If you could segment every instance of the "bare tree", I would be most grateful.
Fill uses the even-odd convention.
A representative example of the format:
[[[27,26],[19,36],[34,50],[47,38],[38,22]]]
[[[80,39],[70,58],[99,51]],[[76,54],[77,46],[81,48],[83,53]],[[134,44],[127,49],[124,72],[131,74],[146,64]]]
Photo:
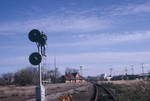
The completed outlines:
[[[3,85],[11,85],[13,82],[14,74],[12,73],[4,73],[6,74],[2,74],[2,77]]]
[[[21,85],[22,86],[36,84],[36,81],[34,80],[37,80],[37,75],[36,68],[30,67],[24,69],[17,71],[19,72],[16,72],[14,76],[14,80],[15,84]]]
[[[150,74],[150,70],[148,70],[148,74]]]
[[[5,85],[5,81],[1,75],[0,77],[0,84],[1,86]]]
[[[58,67],[57,69],[48,71],[47,73],[49,74],[47,74],[50,78],[52,83],[57,83],[58,80],[61,75],[62,74],[58,71]]]
[[[78,73],[80,71],[78,69],[72,68],[67,67],[65,71],[65,73]]]

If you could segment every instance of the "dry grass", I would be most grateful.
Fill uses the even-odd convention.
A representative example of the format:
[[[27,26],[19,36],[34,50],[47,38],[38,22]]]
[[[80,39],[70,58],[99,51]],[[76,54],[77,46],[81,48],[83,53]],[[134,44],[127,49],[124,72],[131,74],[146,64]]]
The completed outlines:
[[[31,96],[35,96],[35,87],[37,86],[28,86],[22,87],[14,86],[10,85],[12,86],[0,86],[0,101],[9,101],[6,99],[10,98],[8,99],[12,98],[13,100],[13,98],[26,97],[30,98]],[[55,93],[66,90],[78,87],[78,86],[82,86],[84,84],[71,83],[65,84],[67,83],[62,83],[60,84],[49,84],[45,86],[46,90],[46,93],[49,94]]]
[[[127,85],[136,84],[140,82],[145,82],[142,80],[118,80],[116,81],[99,81],[99,83],[108,83],[119,84],[123,84]]]
[[[103,85],[107,88],[115,95],[118,100],[119,101],[150,101],[150,82],[148,81],[135,80],[133,81],[122,81],[118,82],[118,81],[116,82],[114,81],[110,83],[111,82],[106,82],[104,83],[103,81]]]
[[[0,99],[5,99],[9,98],[18,97],[23,96],[21,97],[26,96],[30,96],[35,94],[34,88],[36,87],[32,86],[22,87],[12,86],[0,86]]]

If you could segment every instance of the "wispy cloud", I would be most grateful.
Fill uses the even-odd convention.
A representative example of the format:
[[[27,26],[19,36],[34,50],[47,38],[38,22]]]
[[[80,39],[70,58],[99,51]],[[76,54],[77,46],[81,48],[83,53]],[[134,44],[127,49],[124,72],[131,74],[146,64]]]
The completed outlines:
[[[134,32],[125,32],[121,34],[117,33],[119,34],[116,33],[112,34],[114,33],[107,34],[109,35],[105,34],[101,36],[100,34],[99,36],[100,40],[105,41],[109,41],[114,42],[112,41],[117,42],[130,41],[141,40],[150,39],[150,31],[136,31]]]
[[[1,60],[0,66],[1,68],[14,66],[17,68],[20,68],[15,66],[17,66],[19,65],[20,66],[24,66],[24,65],[29,63],[28,58],[29,57],[23,56],[18,56],[14,57],[15,56],[11,57],[2,57],[0,58]]]
[[[111,12],[111,15],[124,15],[135,14],[146,13],[150,13],[150,3],[148,2],[146,2],[142,4],[133,4],[123,5],[115,7],[114,8]]]
[[[43,29],[44,30],[50,32],[85,32],[98,31],[115,27],[115,23],[117,23],[113,17],[113,16],[120,15],[127,15],[131,14],[148,13],[150,12],[150,3],[145,3],[143,4],[133,4],[123,5],[115,7],[108,7],[110,8],[103,11],[102,12],[101,8],[95,7],[85,10],[77,10],[77,11],[64,8],[61,8],[61,11],[65,12],[63,13],[65,14],[53,13],[54,14],[48,13],[35,19],[34,18],[30,19],[14,21],[10,22],[3,22],[0,27],[0,34],[9,33],[15,33],[19,32],[24,33],[22,32],[28,31],[33,28]]]
[[[150,59],[150,52],[101,52],[95,53],[89,52],[91,53],[87,53],[71,54],[70,55],[66,54],[57,56],[57,63],[60,64],[66,65],[69,64],[87,64],[87,63],[91,64],[95,64],[108,63],[117,62],[119,64],[125,62],[123,63],[128,62],[138,62],[140,63],[144,61],[149,61]],[[28,62],[28,57],[20,56],[16,57],[9,57],[1,58],[1,64],[0,66],[3,67],[7,67],[16,65],[14,66],[17,68],[19,68],[20,67],[16,67],[17,65],[20,66],[25,66],[30,65],[29,60]],[[52,62],[51,57],[54,57],[50,55],[49,55],[47,59],[48,59],[47,62],[48,60],[50,64],[53,64],[53,60]]]
[[[140,41],[150,39],[150,31],[136,31],[134,32],[125,32],[121,34],[119,33],[107,33],[91,34],[84,34],[74,35],[66,36],[67,38],[72,40],[76,40],[76,41],[69,43],[55,43],[51,45],[58,46],[79,46],[77,47],[82,46],[87,46],[100,45],[113,44],[123,42],[136,41]]]
[[[116,71],[120,71],[119,75],[120,73],[125,73],[121,71],[124,71],[125,66],[129,69],[130,69],[130,65],[133,65],[134,62],[135,63],[139,63],[139,64],[134,64],[134,66],[134,67],[139,68],[139,69],[137,69],[136,73],[140,73],[140,64],[142,62],[145,61],[149,61],[150,59],[150,52],[100,52],[98,53],[87,53],[73,54],[67,55],[69,54],[59,55],[57,57],[57,66],[61,67],[60,69],[63,74],[64,69],[68,66],[74,67],[75,65],[75,68],[79,68],[77,66],[83,65],[85,70],[84,70],[85,72],[83,73],[90,73],[94,72],[97,74],[101,73],[105,73],[110,70],[109,69],[110,67],[114,69],[114,72],[116,72],[116,74],[118,74]],[[0,66],[2,70],[9,69],[7,72],[10,71],[10,72],[20,70],[18,69],[24,68],[31,65],[28,60],[28,57],[20,56],[16,57],[9,57],[1,58],[1,62]],[[47,59],[47,63],[46,63],[48,67],[53,68],[53,55],[49,55]],[[145,72],[147,72],[149,64],[144,64],[145,70]],[[131,63],[133,64],[128,64],[126,65],[127,62]],[[108,64],[104,66],[102,64]],[[44,59],[43,63],[45,61]],[[108,65],[109,64],[111,65]],[[3,69],[4,68],[6,69]],[[12,69],[14,70],[11,70]]]
[[[18,21],[10,22],[3,23],[0,27],[0,34],[7,33],[20,32],[22,33],[29,30],[29,29],[36,28],[42,29],[48,32],[85,32],[96,31],[110,28],[112,23],[112,21],[107,19],[103,19],[98,17],[92,16],[94,17],[90,17],[74,16],[68,17],[62,16],[56,15],[58,16],[53,16],[47,15],[46,17],[42,17],[38,19],[32,19],[25,21]]]
[[[150,13],[150,3],[146,2],[141,4],[138,3],[134,4],[130,2],[126,2],[119,5],[117,5],[121,3],[116,2],[109,5],[109,6],[105,3],[100,6],[94,3],[90,4],[85,4],[85,6],[74,4],[72,3],[70,7],[66,7],[66,4],[60,8],[54,5],[53,6],[49,5],[46,6],[47,9],[40,9],[42,7],[32,6],[30,11],[25,11],[25,13],[20,10],[16,14],[20,15],[18,19],[14,17],[13,19],[10,18],[8,23],[7,20],[2,21],[0,27],[1,47],[0,67],[13,67],[30,65],[28,60],[28,56],[32,51],[37,50],[37,48],[34,43],[32,43],[28,40],[27,35],[30,30],[34,28],[45,31],[48,37],[48,47],[46,51],[48,55],[48,60],[46,61],[50,64],[54,64],[52,59],[51,61],[52,53],[58,52],[57,61],[58,65],[65,66],[69,64],[83,64],[91,66],[99,64],[97,67],[104,63],[106,67],[107,66],[113,65],[114,62],[120,64],[131,62],[129,63],[148,61],[150,60],[150,55],[149,48],[147,48],[150,37],[150,31],[148,28],[148,17]],[[139,29],[140,25],[137,25],[131,22],[136,22],[138,21],[142,22],[143,26]],[[144,49],[135,48],[137,46],[143,46]],[[138,44],[141,42],[146,43],[146,45]],[[8,53],[10,50],[12,54]],[[127,31],[123,30],[127,29]],[[140,20],[145,19],[147,20]],[[135,28],[128,28],[133,27]],[[22,49],[27,48],[24,50]]]
[[[118,62],[118,64],[124,62],[137,62],[148,61],[150,58],[150,52],[102,52],[100,53],[83,53],[77,54],[65,55],[61,55],[57,56],[57,60],[59,64],[60,63],[66,64],[64,63],[68,64],[66,63],[70,64],[70,63],[74,64],[77,63],[75,64],[86,63],[84,64],[89,63],[94,63],[92,64],[96,63],[97,65],[97,63],[108,62],[106,63]]]

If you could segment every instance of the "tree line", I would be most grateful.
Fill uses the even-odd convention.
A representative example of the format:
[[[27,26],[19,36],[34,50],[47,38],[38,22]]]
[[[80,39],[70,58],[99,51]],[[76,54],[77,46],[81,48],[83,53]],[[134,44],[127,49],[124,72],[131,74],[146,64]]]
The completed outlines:
[[[31,67],[28,67],[21,69],[14,73],[5,73],[0,76],[0,86],[11,85],[25,86],[28,85],[36,85],[38,83],[39,77],[38,68]],[[53,69],[55,70],[47,70],[42,72],[42,80],[44,81],[48,81],[49,79],[50,83],[59,83],[59,78],[62,76],[58,69],[58,68]],[[74,69],[74,68],[67,67],[65,71],[65,75],[67,73],[78,73],[79,71],[78,69]]]
[[[7,85],[17,85],[21,86],[32,85],[36,85],[39,79],[38,74],[39,74],[38,72],[38,68],[31,67],[27,67],[17,71],[18,72],[12,73],[5,73],[0,76],[0,86]],[[43,80],[50,80],[52,84],[53,83],[56,83],[57,79],[61,76],[60,71],[59,73],[58,69],[56,70],[47,70],[46,72],[42,72],[42,76]]]

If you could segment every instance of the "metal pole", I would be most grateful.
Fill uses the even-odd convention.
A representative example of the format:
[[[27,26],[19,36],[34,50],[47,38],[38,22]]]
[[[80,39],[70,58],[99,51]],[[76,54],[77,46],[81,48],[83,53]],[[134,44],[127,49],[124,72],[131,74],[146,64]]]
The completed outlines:
[[[45,101],[45,89],[43,85],[42,84],[42,79],[41,66],[41,62],[38,66],[39,70],[39,80],[38,84],[36,88],[36,101]],[[40,49],[38,45],[38,53],[41,55]]]
[[[41,66],[41,62],[39,65],[39,86],[43,85],[42,84],[42,79]]]
[[[80,66],[81,76],[81,83],[82,81],[82,68],[84,67]]]
[[[112,70],[114,69],[110,68],[110,76],[112,76]]]
[[[56,56],[54,56],[54,67],[55,79],[55,83],[57,83],[56,72],[57,68],[56,70]]]
[[[84,67],[80,66],[80,67],[81,77],[82,75],[82,68]]]
[[[142,70],[142,74],[144,75],[144,65],[143,67],[144,63],[141,63],[142,67],[141,66]]]
[[[127,75],[128,70],[125,65],[125,74],[127,77],[128,73]]]
[[[41,86],[42,85],[42,81],[41,70],[41,62],[38,66],[39,70],[39,79],[38,86]],[[38,51],[38,52],[41,56],[40,48],[37,43]]]
[[[133,66],[131,66],[132,74],[133,76],[134,74],[134,70]]]

